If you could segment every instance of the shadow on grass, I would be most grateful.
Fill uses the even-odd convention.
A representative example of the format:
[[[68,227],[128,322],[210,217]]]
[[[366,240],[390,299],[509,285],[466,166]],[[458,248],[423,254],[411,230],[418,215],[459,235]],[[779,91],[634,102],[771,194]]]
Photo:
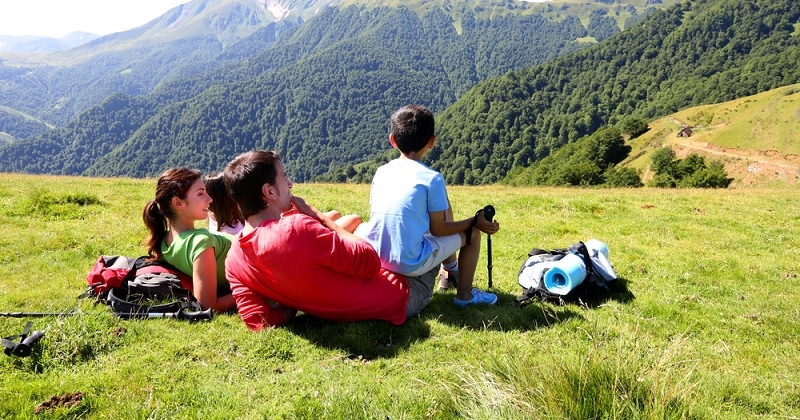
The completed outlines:
[[[577,308],[555,308],[551,306],[535,303],[522,308],[518,303],[515,295],[496,291],[491,291],[498,296],[498,302],[494,305],[477,305],[465,307],[459,307],[452,302],[456,292],[435,293],[430,304],[418,317],[427,322],[433,320],[456,327],[482,331],[527,331],[550,326],[577,317],[582,317]]]
[[[296,317],[284,326],[299,336],[303,337],[315,345],[330,349],[337,349],[347,353],[350,359],[365,359],[390,358],[395,356],[415,343],[425,340],[430,336],[430,326],[426,323],[412,318],[402,325],[396,327],[382,321],[340,322],[327,321],[316,317],[304,314]]]
[[[581,315],[578,308],[556,308],[535,304],[521,309],[513,295],[498,293],[498,305],[482,305],[463,308],[452,303],[454,292],[434,293],[431,303],[418,315],[411,317],[401,326],[393,326],[383,321],[367,321],[346,323],[328,321],[308,315],[300,315],[284,326],[294,333],[321,347],[341,350],[353,359],[364,359],[391,358],[415,344],[429,338],[431,334],[431,323],[436,322],[477,331],[525,331],[550,326]]]
[[[544,328],[575,318],[583,318],[581,311],[598,307],[609,301],[625,303],[635,298],[627,288],[627,280],[620,279],[612,292],[589,299],[581,304],[568,304],[561,306],[536,301],[524,307],[520,306],[513,294],[497,292],[499,302],[495,305],[479,305],[461,308],[453,303],[454,291],[435,292],[428,306],[418,315],[411,317],[402,326],[393,326],[383,321],[341,322],[328,321],[308,315],[299,315],[284,327],[318,346],[344,351],[351,359],[366,359],[391,358],[415,344],[429,338],[431,334],[431,322],[437,322],[456,327],[479,331],[526,331]]]
[[[573,303],[562,302],[557,304],[543,302],[535,297],[526,302],[524,306],[519,305],[516,295],[493,291],[498,297],[498,303],[491,306],[487,305],[471,306],[464,309],[453,304],[452,299],[455,293],[436,293],[429,307],[419,316],[425,319],[436,319],[444,323],[464,328],[479,330],[510,331],[527,331],[556,324],[574,318],[583,318],[580,311],[584,308],[593,309],[601,306],[610,301],[626,303],[631,301],[636,297],[627,289],[627,279],[619,278],[615,287],[612,291],[587,298],[582,301]]]
[[[593,297],[588,299],[584,302],[586,307],[591,308],[596,308],[608,302],[613,301],[621,303],[628,303],[635,299],[635,295],[627,288],[628,280],[624,278],[618,278],[615,287],[610,292]]]
[[[588,309],[592,309],[597,308],[611,301],[622,303],[627,303],[635,299],[634,294],[627,289],[627,279],[622,278],[618,278],[615,287],[609,291],[581,297],[576,301],[569,301],[550,299],[546,300],[547,303],[557,306],[566,306],[575,305],[584,307]],[[535,296],[524,302],[525,304],[538,303],[542,303],[542,300]]]

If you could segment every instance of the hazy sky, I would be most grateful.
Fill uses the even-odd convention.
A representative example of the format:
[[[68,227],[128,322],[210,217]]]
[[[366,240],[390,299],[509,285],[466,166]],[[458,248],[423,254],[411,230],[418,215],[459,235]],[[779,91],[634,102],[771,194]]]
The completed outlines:
[[[128,30],[142,25],[160,16],[175,6],[189,2],[191,0],[0,0],[0,35],[33,35],[59,38],[75,31],[89,32],[102,35]]]

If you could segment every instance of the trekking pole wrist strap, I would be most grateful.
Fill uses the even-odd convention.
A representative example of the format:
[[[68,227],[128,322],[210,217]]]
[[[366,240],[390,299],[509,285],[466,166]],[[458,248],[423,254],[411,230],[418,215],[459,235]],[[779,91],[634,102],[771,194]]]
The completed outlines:
[[[478,216],[481,212],[483,210],[478,210],[470,223],[469,227],[464,231],[466,236],[466,246],[469,246],[471,243],[472,230],[477,224],[478,220]]]

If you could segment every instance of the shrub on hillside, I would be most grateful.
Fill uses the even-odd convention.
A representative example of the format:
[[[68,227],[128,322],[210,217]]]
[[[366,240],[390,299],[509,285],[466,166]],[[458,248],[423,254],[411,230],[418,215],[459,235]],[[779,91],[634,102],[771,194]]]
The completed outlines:
[[[644,133],[648,130],[648,126],[647,121],[642,118],[632,117],[627,117],[619,123],[619,128],[623,134],[628,134],[632,138],[638,137],[640,135]]]
[[[674,161],[676,157],[674,151],[668,147],[664,147],[659,149],[654,152],[651,158],[651,169],[657,174],[664,172],[664,170],[670,163]]]
[[[718,161],[713,161],[703,168],[682,179],[679,185],[680,187],[697,188],[726,188],[729,186],[733,179],[727,177],[727,174],[722,163]]]
[[[639,172],[632,168],[628,167],[618,169],[610,168],[605,175],[605,185],[609,187],[618,187],[631,188],[629,187],[637,188],[643,186]]]
[[[653,179],[646,184],[651,187],[668,188],[727,188],[734,179],[729,179],[722,163],[717,161],[706,164],[705,159],[699,155],[691,154],[683,159],[675,159],[675,155],[671,148],[665,147],[654,152],[651,162],[651,168],[655,173]]]
[[[564,146],[527,169],[512,172],[506,182],[513,185],[589,186],[600,185],[606,182],[607,171],[626,158],[630,151],[630,146],[626,145],[619,129],[615,127],[609,127],[599,130],[590,136]]]

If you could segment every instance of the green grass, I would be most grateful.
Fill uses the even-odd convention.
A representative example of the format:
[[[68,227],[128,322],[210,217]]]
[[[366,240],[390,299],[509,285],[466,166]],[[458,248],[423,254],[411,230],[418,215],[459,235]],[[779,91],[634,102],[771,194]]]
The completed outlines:
[[[34,329],[48,330],[29,358],[0,357],[0,418],[212,418],[480,419],[693,418],[797,418],[800,414],[800,307],[797,250],[800,246],[800,190],[791,187],[726,190],[580,189],[485,187],[451,187],[450,193],[457,217],[467,217],[488,203],[495,205],[502,230],[493,237],[493,282],[500,299],[495,307],[458,308],[452,304],[453,291],[438,292],[423,313],[397,328],[382,322],[332,323],[302,315],[282,328],[252,334],[235,314],[221,314],[208,323],[191,324],[170,320],[126,321],[115,318],[106,307],[75,299],[85,290],[85,275],[100,254],[141,255],[144,232],[140,211],[154,190],[154,180],[73,178],[2,174],[0,178],[0,312],[80,310],[78,316],[31,319]],[[530,247],[556,248],[592,238],[606,242],[621,284],[614,293],[582,305],[555,306],[536,303],[523,308],[516,306],[517,272]],[[294,192],[321,208],[368,216],[368,185],[295,185]],[[82,391],[80,403],[33,412],[46,399]],[[0,336],[19,335],[27,319],[0,317]],[[486,287],[487,275],[485,255],[478,269],[476,285]]]
[[[681,141],[676,136],[682,123],[693,127],[694,132],[690,140],[709,143],[726,148],[749,149],[760,151],[774,151],[784,155],[800,155],[800,115],[797,110],[800,99],[800,85],[790,85],[742,98],[718,104],[706,105],[685,109],[670,116],[651,121],[648,133],[633,141],[634,150],[651,144],[656,147]]]

